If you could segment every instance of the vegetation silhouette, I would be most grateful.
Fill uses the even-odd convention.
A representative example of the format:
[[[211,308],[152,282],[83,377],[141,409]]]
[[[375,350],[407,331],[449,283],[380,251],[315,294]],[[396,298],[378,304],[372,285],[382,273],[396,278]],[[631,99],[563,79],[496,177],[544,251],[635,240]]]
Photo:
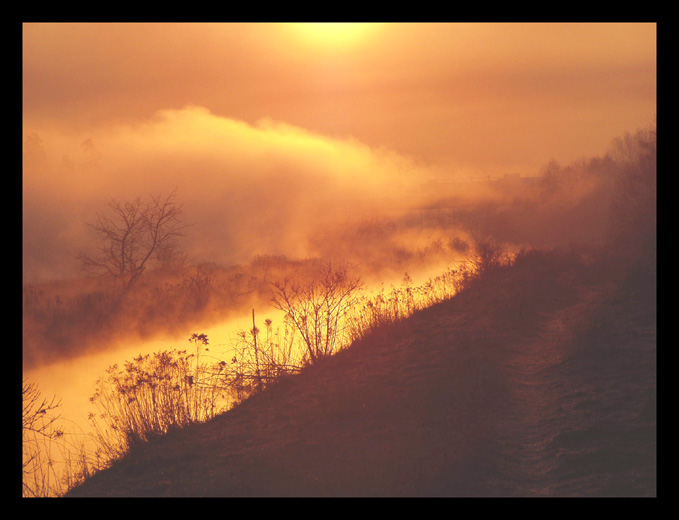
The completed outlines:
[[[349,496],[604,495],[653,495],[653,368],[648,335],[652,322],[652,307],[640,311],[638,305],[650,303],[630,294],[612,272],[572,251],[527,251],[516,255],[513,262],[485,270],[483,276],[469,278],[465,288],[452,297],[391,323],[385,319],[351,345],[253,393],[239,405],[205,423],[190,425],[143,443],[73,490],[66,496]],[[496,466],[495,455],[506,452],[527,464]],[[554,370],[571,378],[561,389],[552,378]],[[548,456],[546,469],[528,463]],[[192,461],[190,473],[180,471],[190,456]],[[534,436],[533,423],[547,440]],[[639,276],[629,271],[625,284]],[[643,285],[646,295],[654,293],[652,286]],[[623,377],[612,379],[612,375],[623,369]],[[565,488],[550,488],[552,481]]]
[[[139,278],[153,262],[164,265],[180,262],[184,259],[177,239],[183,235],[182,208],[176,201],[176,192],[172,191],[167,197],[150,196],[148,201],[144,202],[139,198],[123,202],[113,200],[108,203],[108,212],[98,214],[95,222],[89,225],[94,232],[98,246],[94,253],[84,253],[78,256],[83,270],[96,274],[107,274],[113,281],[117,293],[109,312],[114,312],[121,304],[127,293],[137,282]]]
[[[22,387],[22,443],[23,447],[22,466],[22,492],[24,496],[33,497],[49,496],[54,487],[53,479],[58,478],[46,459],[53,442],[63,436],[63,430],[58,427],[59,415],[53,415],[54,411],[61,406],[61,402],[55,397],[48,399],[42,396],[37,383],[24,380]]]
[[[607,176],[604,185],[612,188],[605,238],[598,249],[574,245],[566,249],[507,249],[487,228],[489,220],[469,224],[471,236],[484,236],[471,244],[456,242],[456,249],[466,249],[467,258],[420,286],[414,286],[407,273],[399,286],[369,294],[363,292],[358,277],[352,277],[345,265],[281,262],[277,269],[252,282],[253,292],[270,297],[286,317],[280,330],[267,318],[262,329],[257,327],[253,310],[253,328],[239,333],[234,356],[228,360],[209,350],[208,338],[203,334],[191,335],[192,350],[172,350],[136,358],[121,368],[113,366],[101,381],[92,402],[99,406],[96,420],[98,451],[79,482],[71,476],[68,489],[86,490],[91,475],[112,467],[122,468],[135,457],[142,457],[169,434],[199,423],[208,423],[267,389],[282,388],[291,376],[314,372],[314,367],[329,366],[337,353],[366,344],[417,314],[450,300],[477,310],[473,299],[482,297],[483,315],[470,319],[478,329],[484,323],[507,330],[529,330],[547,311],[578,301],[583,292],[605,290],[606,294],[642,295],[651,320],[654,316],[653,296],[656,282],[656,131],[643,131],[618,141],[614,152],[602,159],[565,168],[552,164],[542,187],[573,183],[591,169],[593,176]],[[203,268],[193,271],[184,287],[198,295],[192,305],[205,309],[219,272]],[[321,396],[329,415],[358,403],[351,389],[344,400],[334,383]],[[596,328],[588,319],[578,318],[576,336],[592,338]],[[305,280],[289,278],[300,266],[317,268],[316,275]],[[610,325],[619,325],[618,315],[610,315]],[[608,330],[603,325],[598,334],[605,335]]]
[[[273,284],[275,289],[273,300],[274,307],[283,311],[287,320],[292,323],[301,336],[306,348],[305,356],[311,364],[331,355],[340,347],[345,331],[344,322],[346,316],[356,304],[356,294],[362,285],[358,278],[351,278],[346,267],[335,267],[329,263],[320,267],[317,274],[310,282],[302,283],[288,279]]]

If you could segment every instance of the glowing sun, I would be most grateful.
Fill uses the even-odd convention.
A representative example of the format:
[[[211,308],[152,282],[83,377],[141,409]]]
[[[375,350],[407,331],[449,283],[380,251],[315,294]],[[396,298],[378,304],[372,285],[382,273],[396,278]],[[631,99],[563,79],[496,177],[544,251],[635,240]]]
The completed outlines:
[[[367,37],[371,35],[380,24],[374,23],[294,23],[289,25],[299,37],[305,40],[307,44],[341,49],[352,47],[364,41]]]

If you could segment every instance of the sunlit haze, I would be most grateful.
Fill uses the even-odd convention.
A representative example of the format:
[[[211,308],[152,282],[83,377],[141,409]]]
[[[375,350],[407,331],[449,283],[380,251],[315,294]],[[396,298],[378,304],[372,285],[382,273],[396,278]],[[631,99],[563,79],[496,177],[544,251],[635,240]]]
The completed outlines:
[[[49,276],[51,271],[73,272],[69,263],[84,231],[82,223],[104,200],[177,186],[196,221],[223,219],[224,243],[233,244],[238,233],[257,234],[279,224],[283,204],[293,208],[292,220],[320,207],[339,212],[345,201],[334,190],[347,191],[360,200],[358,183],[369,200],[393,179],[468,178],[513,174],[534,175],[551,159],[563,163],[602,153],[614,137],[654,121],[656,99],[656,45],[655,24],[348,24],[73,24],[32,24],[24,24],[23,59],[25,276]],[[207,235],[195,252],[216,245]],[[283,197],[279,183],[296,188]],[[257,217],[249,217],[246,209],[259,206]],[[290,244],[273,243],[279,253]],[[244,186],[249,182],[257,185],[256,192]],[[304,196],[307,189],[321,199]],[[258,251],[250,246],[244,256]]]
[[[349,266],[361,281],[352,290],[379,291],[403,280],[409,313],[421,302],[443,301],[432,284],[417,294],[414,287],[448,269],[449,281],[483,238],[502,245],[505,260],[520,251],[579,246],[586,252],[611,235],[614,171],[626,171],[615,159],[643,148],[629,134],[656,125],[656,23],[24,23],[23,28],[22,213],[24,376],[39,379],[43,392],[65,398],[65,410],[79,421],[87,415],[86,395],[107,365],[161,347],[185,348],[190,334],[209,331],[211,345],[228,345],[234,327],[265,334],[261,319],[277,317],[266,329],[270,341],[286,314],[270,297],[279,279],[303,278],[320,265]],[[471,277],[461,267],[446,299]],[[163,239],[154,224],[167,217],[171,229]],[[236,356],[213,353],[222,371]],[[126,213],[118,229],[104,212]],[[311,354],[291,365],[296,371],[315,360]],[[346,331],[351,317],[329,329]],[[654,221],[649,217],[638,228],[647,233]],[[653,200],[655,184],[648,182],[647,200]],[[341,272],[341,283],[354,280]],[[148,255],[138,253],[150,242]]]
[[[300,23],[288,24],[291,32],[297,33],[299,38],[312,48],[319,49],[323,52],[323,48],[330,47],[335,50],[346,51],[355,50],[354,48],[360,45],[371,45],[370,40],[379,37],[380,28],[386,24],[370,23],[329,23]]]

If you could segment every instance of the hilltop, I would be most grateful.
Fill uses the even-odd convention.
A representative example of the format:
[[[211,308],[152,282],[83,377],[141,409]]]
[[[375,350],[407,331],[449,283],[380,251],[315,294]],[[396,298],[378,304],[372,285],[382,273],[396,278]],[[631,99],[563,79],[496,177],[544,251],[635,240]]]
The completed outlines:
[[[656,496],[656,330],[655,273],[644,269],[612,274],[606,267],[582,261],[569,254],[535,252],[515,264],[486,274],[452,299],[415,313],[406,320],[378,329],[337,354],[271,386],[213,420],[174,431],[135,448],[123,458],[70,491],[66,497],[273,496]]]

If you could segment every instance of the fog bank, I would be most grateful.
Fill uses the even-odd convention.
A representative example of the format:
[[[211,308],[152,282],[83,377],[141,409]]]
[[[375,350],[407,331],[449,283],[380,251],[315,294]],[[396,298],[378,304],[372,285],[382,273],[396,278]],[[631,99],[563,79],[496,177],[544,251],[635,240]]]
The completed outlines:
[[[255,125],[217,116],[198,106],[161,112],[144,122],[133,126],[106,127],[84,134],[70,134],[50,126],[26,128],[24,139],[24,276],[28,279],[77,273],[74,256],[89,244],[87,225],[110,199],[125,200],[176,191],[188,224],[184,245],[190,258],[197,262],[212,261],[228,264],[247,261],[257,254],[282,254],[297,257],[309,255],[308,238],[328,225],[347,220],[367,219],[388,210],[407,209],[416,202],[408,195],[431,173],[411,160],[387,150],[375,150],[351,140],[332,139],[271,120],[263,120]]]

